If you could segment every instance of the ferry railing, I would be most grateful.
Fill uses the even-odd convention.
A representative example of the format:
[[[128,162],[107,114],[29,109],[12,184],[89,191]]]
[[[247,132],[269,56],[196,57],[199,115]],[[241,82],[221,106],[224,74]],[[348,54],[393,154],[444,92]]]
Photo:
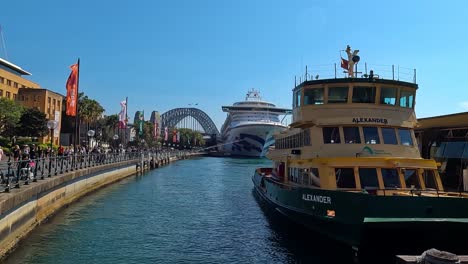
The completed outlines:
[[[413,83],[416,83],[416,69],[405,67],[398,65],[389,65],[371,64],[360,62],[357,64],[357,70],[354,77],[361,78],[369,78],[372,69],[374,78],[379,79],[383,79],[401,81]],[[295,76],[295,84],[297,85],[305,81],[327,79],[348,78],[348,74],[346,69],[341,68],[340,64],[334,63],[336,64],[307,65],[304,72]]]
[[[24,158],[16,161],[12,159],[11,154],[6,161],[0,162],[0,184],[3,188],[2,190],[0,186],[0,192],[8,192],[13,188],[20,188],[21,185],[28,185],[32,182],[34,182],[55,176],[82,169],[117,163],[124,161],[128,161],[135,160],[136,162],[141,159],[148,161],[153,158],[159,160],[174,157],[180,158],[186,156],[188,152],[172,150],[170,151],[156,151],[134,152],[121,152],[95,153],[83,154],[79,153],[71,155],[52,155],[35,159]]]

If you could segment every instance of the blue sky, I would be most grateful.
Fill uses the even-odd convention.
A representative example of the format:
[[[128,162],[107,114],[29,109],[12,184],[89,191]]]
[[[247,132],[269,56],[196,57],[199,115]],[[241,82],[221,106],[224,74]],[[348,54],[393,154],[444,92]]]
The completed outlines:
[[[247,90],[253,87],[259,90],[264,98],[282,107],[291,107],[291,90],[294,85],[294,75],[303,74],[306,64],[313,75],[334,75],[333,63],[339,63],[339,52],[349,44],[354,49],[360,49],[360,70],[364,70],[364,62],[383,70],[390,70],[393,64],[402,76],[413,68],[417,69],[417,81],[419,85],[416,107],[417,117],[424,117],[468,111],[468,85],[466,81],[468,56],[468,1],[323,1],[263,1],[245,0],[227,1],[213,0],[159,1],[151,0],[129,1],[92,0],[68,1],[4,1],[0,18],[6,45],[7,59],[33,74],[28,78],[51,90],[64,94],[70,65],[81,59],[80,90],[101,103],[109,115],[119,112],[119,102],[129,96],[129,116],[133,117],[135,111],[144,110],[147,116],[153,109],[161,112],[195,103],[210,115],[219,129],[226,115],[220,107],[243,99]],[[0,57],[5,58],[5,51],[1,46]]]

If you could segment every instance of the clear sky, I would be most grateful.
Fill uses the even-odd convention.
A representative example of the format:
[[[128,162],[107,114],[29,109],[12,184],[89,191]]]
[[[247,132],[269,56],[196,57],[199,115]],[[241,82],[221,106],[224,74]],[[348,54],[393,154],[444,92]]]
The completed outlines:
[[[198,103],[198,107],[208,113],[220,129],[226,115],[221,110],[221,106],[243,100],[248,89],[253,87],[259,90],[264,98],[282,107],[290,107],[295,75],[303,74],[306,64],[312,74],[334,75],[333,63],[339,63],[340,52],[349,44],[354,49],[360,49],[360,70],[364,70],[364,61],[371,65],[396,65],[400,65],[400,75],[417,68],[417,81],[419,85],[416,107],[417,117],[424,117],[468,111],[468,85],[466,81],[468,57],[468,1],[410,1],[406,0],[386,1],[302,1],[242,0],[231,1],[211,0],[159,1],[155,0],[123,1],[119,0],[41,1],[2,1],[0,18],[6,45],[6,54],[0,43],[0,56],[34,74],[28,78],[51,90],[65,94],[65,83],[70,71],[69,66],[81,58],[80,90],[103,105],[107,114],[117,114],[120,108],[119,102],[129,96],[129,115],[132,120],[135,111],[144,109],[146,118],[153,109],[161,112]],[[383,75],[383,69],[391,70],[391,66],[381,67]]]

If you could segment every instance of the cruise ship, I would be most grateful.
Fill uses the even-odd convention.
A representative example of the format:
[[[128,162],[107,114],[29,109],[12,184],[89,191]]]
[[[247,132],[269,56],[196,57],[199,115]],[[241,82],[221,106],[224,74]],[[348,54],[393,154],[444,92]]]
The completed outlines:
[[[262,100],[259,91],[252,89],[248,91],[244,101],[234,103],[232,106],[222,106],[222,110],[228,113],[227,117],[221,129],[221,137],[222,143],[220,150],[225,153],[236,156],[262,157],[266,152],[270,146],[274,144],[273,134],[287,129],[287,126],[282,124],[280,120],[280,115],[286,115],[291,113],[291,109],[278,108],[273,104]]]

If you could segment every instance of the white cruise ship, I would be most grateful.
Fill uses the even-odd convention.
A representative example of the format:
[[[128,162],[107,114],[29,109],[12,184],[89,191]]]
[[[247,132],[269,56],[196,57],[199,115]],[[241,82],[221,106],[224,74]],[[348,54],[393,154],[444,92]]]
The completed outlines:
[[[273,133],[284,130],[288,127],[280,123],[280,115],[284,115],[292,113],[290,109],[278,108],[273,104],[262,100],[258,91],[252,89],[247,93],[245,101],[237,102],[230,106],[223,106],[222,111],[229,113],[221,129],[221,136],[222,144],[220,150],[226,153],[237,156],[243,156],[260,157],[264,155],[270,146],[274,144]]]

